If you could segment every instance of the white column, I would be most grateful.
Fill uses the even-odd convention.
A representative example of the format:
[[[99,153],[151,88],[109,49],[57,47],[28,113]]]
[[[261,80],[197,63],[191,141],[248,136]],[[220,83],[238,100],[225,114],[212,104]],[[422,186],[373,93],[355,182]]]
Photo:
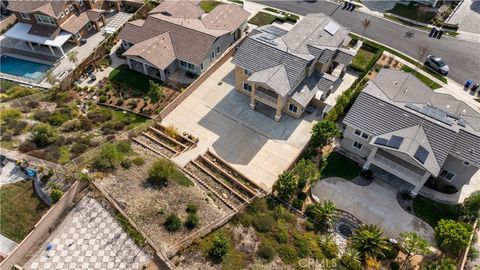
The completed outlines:
[[[49,48],[53,56],[54,55],[55,57],[55,53],[50,45],[48,45]]]
[[[131,63],[130,58],[127,57],[127,62],[130,69],[132,69],[132,67]]]
[[[368,157],[366,162],[363,166],[364,171],[365,170],[368,170],[371,164],[371,162],[375,155],[377,151],[378,147],[374,147],[371,151]]]
[[[32,50],[34,53],[35,51],[35,50],[32,44],[30,43],[32,42],[27,41],[27,42]]]
[[[253,111],[255,108],[255,99],[256,85],[257,84],[253,83],[252,87],[251,96],[250,107]],[[243,88],[243,85],[242,86]]]
[[[275,117],[275,121],[280,121],[282,115],[282,109],[284,104],[283,99],[278,93],[277,95],[277,103]]]
[[[143,62],[142,64],[145,76],[146,75],[148,75],[147,70],[147,68],[145,64]]]
[[[63,56],[65,56],[65,54],[62,47],[61,46],[57,48],[61,49],[60,50]]]
[[[424,185],[426,181],[427,181],[431,174],[427,171],[426,171],[419,183],[417,185],[411,192],[412,195],[415,196],[417,195],[419,191]]]

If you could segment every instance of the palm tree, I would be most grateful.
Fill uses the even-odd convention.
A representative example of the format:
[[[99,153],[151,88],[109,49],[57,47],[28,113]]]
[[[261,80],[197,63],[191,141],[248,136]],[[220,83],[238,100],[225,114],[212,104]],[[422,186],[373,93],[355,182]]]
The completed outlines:
[[[75,64],[76,67],[78,61],[77,54],[78,56],[78,51],[69,51],[67,54],[68,60],[73,63]]]
[[[314,223],[318,226],[320,230],[325,231],[329,230],[332,226],[333,228],[334,223],[338,218],[338,214],[336,211],[336,206],[333,201],[328,200],[315,204],[316,208],[313,210],[314,216]]]
[[[366,18],[363,20],[362,21],[363,31],[362,38],[363,40],[367,29],[370,25],[371,21],[367,18]]]
[[[384,251],[385,251],[389,248],[387,238],[382,236],[383,230],[377,226],[373,225],[363,225],[356,229],[350,239],[352,246],[362,253],[364,260],[369,256],[376,257],[380,255],[384,255]]]
[[[352,270],[361,270],[362,268],[362,264],[360,259],[361,255],[359,251],[351,247],[347,247],[345,250],[341,259],[342,263],[347,269]]]

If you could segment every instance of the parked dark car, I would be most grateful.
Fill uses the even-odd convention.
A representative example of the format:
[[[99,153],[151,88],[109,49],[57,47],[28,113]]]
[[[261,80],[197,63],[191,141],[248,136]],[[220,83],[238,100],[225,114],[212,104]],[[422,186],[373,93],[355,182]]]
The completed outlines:
[[[449,71],[449,67],[448,66],[440,57],[436,57],[432,55],[428,55],[426,58],[425,65],[426,66],[439,73],[442,75],[446,76],[447,75]]]

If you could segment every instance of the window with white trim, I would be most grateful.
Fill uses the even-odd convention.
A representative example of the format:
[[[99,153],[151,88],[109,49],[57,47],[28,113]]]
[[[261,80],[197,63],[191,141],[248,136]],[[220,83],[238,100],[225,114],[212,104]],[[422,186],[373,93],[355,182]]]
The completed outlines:
[[[73,11],[74,10],[74,6],[72,5],[70,5],[69,8],[70,11]]]
[[[298,109],[298,108],[295,104],[291,103],[289,105],[289,109],[288,107],[289,111],[290,111],[294,113],[297,113]]]
[[[252,91],[252,86],[247,83],[243,83],[243,90],[250,92]]]
[[[61,12],[59,15],[60,18],[63,18],[65,16],[64,12]]]
[[[38,22],[46,24],[56,25],[55,19],[49,16],[39,15],[40,14],[35,14],[35,17],[37,21]]]
[[[81,37],[80,33],[78,31],[76,34],[75,32],[75,36],[74,34],[76,40],[80,39]]]
[[[212,50],[211,56],[211,60],[213,60],[215,58],[215,54]]]
[[[87,28],[88,30],[92,29],[92,23],[90,22],[87,23]]]
[[[204,66],[202,62],[200,65],[200,70],[203,70],[204,68]]]
[[[187,62],[181,60],[180,63],[181,66],[183,67],[187,67],[188,66]]]
[[[356,141],[354,141],[352,146],[357,149],[360,150],[363,148],[363,144]]]
[[[470,162],[466,161],[463,161],[463,165],[467,167],[470,167]]]
[[[68,15],[70,11],[68,7],[64,10],[64,12],[67,16]]]
[[[188,69],[194,70],[195,68],[195,66],[193,64],[189,63],[188,64]]]
[[[251,74],[252,76],[252,72],[246,69],[244,69],[244,75],[250,76]]]
[[[29,14],[27,13],[20,13],[22,18],[28,20],[30,20],[31,19]]]
[[[455,178],[456,174],[453,173],[446,170],[443,170],[440,174],[439,176],[450,182]]]
[[[84,4],[83,0],[77,0],[77,1],[79,5],[79,6],[83,6]]]
[[[218,45],[216,49],[217,55],[220,53],[220,48]]]
[[[355,129],[354,132],[355,135],[360,137],[366,140],[368,140],[370,135],[369,134],[358,129]]]

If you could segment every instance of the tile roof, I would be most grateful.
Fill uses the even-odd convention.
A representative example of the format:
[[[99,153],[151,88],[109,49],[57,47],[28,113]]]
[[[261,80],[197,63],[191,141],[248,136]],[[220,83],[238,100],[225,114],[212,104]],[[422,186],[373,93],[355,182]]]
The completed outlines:
[[[202,18],[202,21],[206,28],[211,29],[223,30],[234,31],[244,23],[249,17],[250,13],[244,10],[244,9],[237,5],[219,4],[221,5],[216,6],[213,10]]]
[[[65,5],[70,1],[62,0],[42,0],[38,1],[9,1],[8,9],[12,11],[22,12],[27,13],[35,11],[43,13],[50,16],[56,17],[65,9]]]
[[[419,79],[404,77],[399,70],[394,72],[383,69],[376,78],[368,83],[353,105],[344,119],[344,123],[356,127],[376,136],[420,125],[423,129],[426,137],[431,146],[432,151],[440,167],[444,164],[446,157],[451,154],[461,157],[480,167],[480,132],[468,124],[464,128],[455,122],[450,125],[407,107],[408,103],[429,104],[431,99],[426,99],[426,94],[421,86],[413,81]],[[454,99],[451,95],[439,94],[429,90],[437,105],[441,100],[446,101]],[[394,83],[399,77],[409,81],[408,90],[405,94],[403,87],[397,87]],[[391,88],[395,88],[400,93],[396,95]],[[477,111],[478,118],[473,123],[480,121],[480,115]],[[451,116],[464,118],[463,114]],[[469,113],[475,114],[472,108]],[[383,76],[386,74],[391,76]]]
[[[288,86],[288,81],[286,71],[284,65],[279,65],[270,68],[255,72],[247,79],[249,82],[262,83],[268,86],[278,94],[283,97],[287,95],[290,89]]]
[[[149,62],[153,65],[163,70],[167,68],[175,59],[175,54],[171,39],[168,32],[149,39],[136,44],[123,53],[123,56],[137,56],[141,57]]]
[[[69,17],[65,22],[61,24],[60,28],[61,28],[66,31],[71,33],[74,34],[77,32],[89,22],[88,16],[86,11],[83,12],[79,14],[74,14]]]
[[[184,1],[170,0],[166,0],[150,11],[149,14],[163,13],[175,18],[186,18],[197,19],[201,17],[204,13],[204,12],[197,4],[192,1]]]
[[[88,18],[91,21],[98,21],[100,17],[105,11],[101,9],[91,9],[86,11]]]
[[[340,48],[338,49],[337,49],[333,57],[334,61],[335,61],[346,66],[350,64],[352,61],[352,60],[356,53],[352,50],[351,50],[344,48]]]
[[[323,93],[329,92],[334,83],[338,78],[329,74],[323,73],[317,72],[319,71],[314,71],[313,73],[302,81],[290,95],[293,100],[305,108],[308,104],[316,94],[319,91]]]

